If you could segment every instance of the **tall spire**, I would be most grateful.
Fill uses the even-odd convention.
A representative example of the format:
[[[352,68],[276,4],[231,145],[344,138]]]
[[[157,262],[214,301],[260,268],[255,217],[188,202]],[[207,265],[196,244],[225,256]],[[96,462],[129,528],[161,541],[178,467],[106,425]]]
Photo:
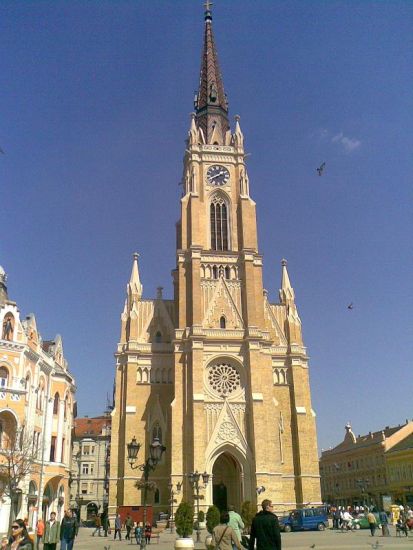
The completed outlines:
[[[7,276],[2,266],[0,266],[0,305],[1,305],[5,304],[8,300],[7,286],[6,285],[7,280]]]
[[[216,142],[219,144],[225,144],[226,134],[229,129],[228,114],[228,105],[224,89],[222,78],[219,67],[218,58],[215,46],[212,28],[212,19],[211,2],[207,0],[205,4],[205,19],[204,42],[201,64],[201,68],[199,89],[195,99],[196,117],[199,129],[202,129],[206,143]]]
[[[129,301],[130,307],[135,299],[140,299],[143,291],[143,287],[140,280],[138,264],[138,260],[139,254],[135,252],[133,255],[133,263],[131,275],[130,280],[127,287]]]
[[[281,263],[282,265],[282,271],[281,288],[279,292],[280,303],[284,305],[289,305],[294,303],[295,297],[294,291],[291,285],[287,269],[287,260],[283,259]]]

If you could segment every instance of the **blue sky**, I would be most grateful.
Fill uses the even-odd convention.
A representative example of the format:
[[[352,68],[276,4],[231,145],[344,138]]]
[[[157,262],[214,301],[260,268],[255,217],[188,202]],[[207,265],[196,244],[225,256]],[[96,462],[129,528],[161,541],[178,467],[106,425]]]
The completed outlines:
[[[251,193],[257,203],[260,251],[264,254],[264,281],[273,301],[277,301],[281,258],[287,258],[310,357],[313,405],[317,413],[320,450],[341,441],[347,420],[359,434],[412,418],[412,176],[413,2],[215,1],[214,29],[231,115],[239,114],[246,141]],[[0,262],[9,274],[9,296],[17,302],[23,314],[34,312],[45,340],[61,332],[67,359],[78,383],[79,414],[100,414],[114,379],[114,353],[119,336],[121,313],[134,250],[140,251],[140,269],[146,298],[153,297],[160,284],[166,297],[173,296],[170,273],[175,263],[174,226],[178,218],[182,161],[194,90],[198,83],[203,30],[203,2],[193,1],[3,1],[0,5],[0,87],[1,91],[0,160]],[[320,179],[314,169],[325,160],[327,169]]]

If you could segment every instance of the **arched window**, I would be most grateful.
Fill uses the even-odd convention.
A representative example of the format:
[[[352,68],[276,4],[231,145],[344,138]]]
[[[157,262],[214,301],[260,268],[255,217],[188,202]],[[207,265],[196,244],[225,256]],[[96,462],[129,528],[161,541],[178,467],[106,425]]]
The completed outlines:
[[[158,487],[155,491],[154,496],[154,504],[159,504],[160,502],[160,493]]]
[[[221,316],[220,321],[220,327],[221,329],[225,329],[226,327],[226,320],[224,316]]]
[[[231,267],[227,266],[225,268],[225,277],[228,281],[230,278],[230,268]]]
[[[155,343],[161,343],[162,341],[162,335],[160,331],[157,331],[155,335]]]
[[[156,423],[153,428],[152,433],[152,440],[156,439],[157,438],[162,444],[162,430],[159,424],[160,423]]]
[[[218,279],[218,270],[217,266],[213,266],[213,277],[214,279]]]
[[[0,387],[6,387],[8,386],[8,382],[9,372],[7,368],[3,366],[1,367],[0,368]]]
[[[227,205],[222,197],[215,195],[212,200],[210,206],[210,220],[211,242],[211,249],[216,250],[228,250],[228,213]]]
[[[53,408],[53,413],[54,415],[58,415],[59,409],[59,404],[60,398],[58,393],[56,393],[54,397]]]
[[[41,379],[38,386],[37,391],[37,397],[36,408],[41,411],[43,410],[45,394],[44,385],[44,381],[45,380]]]

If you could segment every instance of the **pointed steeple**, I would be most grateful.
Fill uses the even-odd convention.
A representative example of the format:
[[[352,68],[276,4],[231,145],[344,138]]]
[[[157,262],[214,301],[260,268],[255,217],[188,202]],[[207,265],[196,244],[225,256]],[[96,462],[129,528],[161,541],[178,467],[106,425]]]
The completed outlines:
[[[226,141],[226,134],[229,129],[228,114],[228,105],[225,93],[213,36],[211,3],[207,0],[205,4],[205,20],[204,43],[201,64],[201,68],[199,89],[195,99],[196,116],[198,127],[202,130],[206,143],[213,143],[224,144]]]
[[[287,260],[283,259],[281,263],[282,265],[282,269],[281,288],[279,292],[280,303],[284,305],[289,305],[294,303],[295,298],[295,294],[290,281],[287,269]]]
[[[139,254],[135,252],[133,255],[133,262],[131,275],[130,280],[127,286],[127,291],[128,295],[129,305],[131,307],[134,301],[138,300],[142,297],[143,287],[141,283],[139,273],[138,260]]]
[[[8,300],[8,295],[6,283],[7,281],[7,276],[2,266],[0,266],[0,305],[4,305]]]

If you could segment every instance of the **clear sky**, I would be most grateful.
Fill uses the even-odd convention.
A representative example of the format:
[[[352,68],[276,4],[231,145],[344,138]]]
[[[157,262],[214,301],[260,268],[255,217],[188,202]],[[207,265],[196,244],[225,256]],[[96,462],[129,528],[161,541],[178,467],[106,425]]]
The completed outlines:
[[[412,234],[413,2],[214,0],[213,25],[231,116],[239,113],[246,140],[251,193],[257,204],[260,250],[264,256],[264,281],[273,302],[278,300],[281,258],[287,258],[310,358],[313,405],[317,413],[320,450],[341,441],[346,422],[351,421],[356,435],[413,418],[412,319]],[[62,334],[65,354],[78,383],[79,414],[101,414],[114,380],[114,354],[120,331],[120,318],[134,250],[139,251],[144,298],[154,297],[158,284],[164,287],[164,297],[172,297],[171,270],[175,264],[175,223],[178,218],[182,162],[193,97],[198,83],[203,32],[202,1],[2,1],[0,5],[0,88],[1,92],[0,157],[0,262],[9,274],[9,297],[17,301],[23,315],[34,312],[44,340]],[[318,178],[315,169],[325,160],[324,176]]]

